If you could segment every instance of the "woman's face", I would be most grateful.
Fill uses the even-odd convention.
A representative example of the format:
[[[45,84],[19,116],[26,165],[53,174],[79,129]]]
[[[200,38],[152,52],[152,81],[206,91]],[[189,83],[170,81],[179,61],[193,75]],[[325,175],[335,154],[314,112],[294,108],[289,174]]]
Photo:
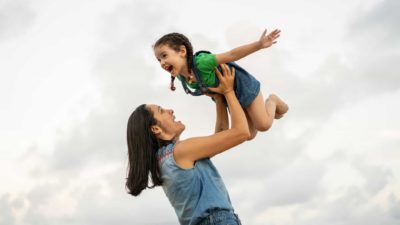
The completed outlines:
[[[175,121],[175,118],[174,113],[172,109],[165,109],[157,105],[152,104],[150,105],[146,105],[146,108],[150,110],[153,114],[153,115],[157,122],[157,124],[152,126],[152,130],[158,137],[159,138],[165,140],[179,140],[179,137],[185,128],[184,124],[180,121]]]

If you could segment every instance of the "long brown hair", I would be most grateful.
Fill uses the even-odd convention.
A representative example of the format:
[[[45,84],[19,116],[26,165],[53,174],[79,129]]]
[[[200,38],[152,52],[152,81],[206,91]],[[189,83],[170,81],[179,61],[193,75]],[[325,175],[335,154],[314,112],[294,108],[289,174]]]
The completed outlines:
[[[129,118],[127,128],[128,160],[129,158],[128,167],[128,171],[126,183],[126,188],[128,189],[128,193],[134,196],[138,196],[145,188],[153,188],[162,184],[161,174],[156,155],[158,149],[171,142],[158,139],[152,131],[151,126],[156,124],[157,122],[151,111],[147,109],[145,103],[136,108]],[[152,185],[149,184],[149,176],[151,179]]]

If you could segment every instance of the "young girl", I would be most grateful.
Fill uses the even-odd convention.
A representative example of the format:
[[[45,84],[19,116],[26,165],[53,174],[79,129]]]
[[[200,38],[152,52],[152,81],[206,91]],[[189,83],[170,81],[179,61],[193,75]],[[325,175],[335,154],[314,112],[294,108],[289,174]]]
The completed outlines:
[[[218,65],[226,63],[230,66],[235,68],[236,72],[234,89],[240,104],[245,110],[251,134],[250,139],[254,138],[258,131],[266,131],[272,126],[273,120],[281,118],[288,110],[288,106],[277,96],[272,94],[264,101],[262,92],[260,90],[260,82],[234,62],[260,49],[267,48],[276,43],[276,39],[280,36],[280,30],[277,29],[266,35],[266,29],[262,34],[259,40],[233,49],[227,52],[219,54],[213,54],[203,51],[199,52],[194,55],[192,46],[188,38],[181,34],[177,33],[169,33],[160,38],[154,45],[154,53],[162,68],[171,73],[171,90],[175,91],[174,82],[175,77],[178,77],[187,93],[197,96],[205,94],[209,95],[208,88],[217,86],[219,82],[215,74],[215,69]],[[195,90],[195,91],[190,90],[187,86]]]

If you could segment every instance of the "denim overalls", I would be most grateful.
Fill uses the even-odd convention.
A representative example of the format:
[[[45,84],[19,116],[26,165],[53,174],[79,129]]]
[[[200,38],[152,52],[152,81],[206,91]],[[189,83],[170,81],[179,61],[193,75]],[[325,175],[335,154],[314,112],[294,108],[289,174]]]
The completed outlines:
[[[157,151],[157,156],[163,182],[162,186],[165,193],[174,209],[181,225],[218,225],[222,224],[239,225],[239,220],[233,209],[229,196],[221,177],[209,158],[197,160],[193,168],[189,169],[183,169],[178,166],[174,159],[173,154],[175,143],[171,143],[161,148]]]

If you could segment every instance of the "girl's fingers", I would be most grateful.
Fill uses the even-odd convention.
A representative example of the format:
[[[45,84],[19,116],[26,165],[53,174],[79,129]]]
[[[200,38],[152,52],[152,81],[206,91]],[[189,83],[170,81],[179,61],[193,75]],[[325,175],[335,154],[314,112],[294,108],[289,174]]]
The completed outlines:
[[[262,34],[261,37],[262,38],[266,35],[267,31],[267,29],[265,29]]]

